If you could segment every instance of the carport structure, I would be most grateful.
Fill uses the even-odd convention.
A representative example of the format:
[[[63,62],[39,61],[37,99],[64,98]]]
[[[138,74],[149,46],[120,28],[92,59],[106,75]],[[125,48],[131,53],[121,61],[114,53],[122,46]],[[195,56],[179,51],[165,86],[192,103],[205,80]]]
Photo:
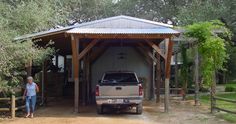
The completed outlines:
[[[89,58],[88,54],[91,49],[99,42],[104,41],[104,44],[106,44],[105,40],[120,39],[124,39],[135,40],[137,41],[132,43],[142,46],[148,45],[157,52],[155,56],[151,56],[151,52],[143,49],[147,56],[152,57],[152,60],[156,62],[156,72],[156,93],[159,100],[160,88],[159,88],[161,81],[161,75],[157,73],[161,71],[160,66],[161,57],[164,61],[165,71],[165,112],[168,112],[169,108],[169,89],[171,56],[172,58],[173,43],[172,38],[180,33],[170,28],[173,26],[168,25],[147,20],[141,19],[125,16],[119,16],[95,21],[84,25],[70,30],[65,32],[71,36],[72,53],[73,59],[72,57],[74,69],[74,81],[75,85],[74,86],[75,90],[74,99],[74,108],[76,112],[78,112],[79,106],[79,84],[80,80],[79,76],[80,68],[80,61],[84,58]],[[80,49],[81,39],[90,39],[86,46],[82,49]],[[161,40],[165,40],[165,53],[160,49],[159,44]],[[89,61],[84,60],[85,67],[88,67]],[[96,54],[95,52],[91,54]],[[89,70],[87,73],[89,74]]]
[[[124,45],[129,45],[135,48],[142,53],[148,62],[155,63],[155,76],[153,77],[155,80],[155,90],[157,102],[160,100],[160,84],[162,83],[162,79],[164,79],[165,87],[165,98],[164,102],[165,106],[165,112],[169,112],[169,91],[170,75],[171,59],[174,45],[173,38],[181,33],[177,31],[172,29],[172,25],[165,24],[147,20],[126,16],[117,16],[108,18],[84,23],[73,26],[68,27],[61,29],[51,30],[53,31],[42,32],[37,34],[20,37],[17,40],[26,38],[41,39],[43,40],[40,42],[48,41],[52,39],[55,43],[56,49],[60,49],[59,52],[63,54],[72,54],[72,58],[74,81],[74,111],[79,113],[80,95],[81,83],[82,81],[88,84],[90,83],[91,63],[98,58],[107,47],[116,46],[119,40],[128,41]],[[160,44],[163,40],[165,48],[163,49],[160,48]],[[98,49],[94,50],[95,46],[102,46],[102,49]],[[83,92],[88,92],[89,89],[82,87]],[[80,78],[82,74],[85,78],[85,80]],[[39,43],[39,45],[45,45],[45,43]]]

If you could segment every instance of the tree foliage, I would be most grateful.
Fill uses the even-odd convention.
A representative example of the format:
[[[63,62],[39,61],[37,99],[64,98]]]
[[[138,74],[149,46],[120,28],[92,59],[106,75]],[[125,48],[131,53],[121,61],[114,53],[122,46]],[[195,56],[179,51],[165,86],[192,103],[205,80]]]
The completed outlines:
[[[32,1],[16,1],[11,0],[9,1],[0,1],[0,12],[1,10],[0,17],[0,54],[1,52],[0,59],[0,91],[4,89],[8,89],[13,86],[17,86],[20,82],[21,77],[25,74],[25,66],[31,59],[33,62],[33,64],[41,64],[42,61],[54,52],[54,50],[50,48],[43,48],[36,45],[30,39],[22,41],[12,41],[16,36],[39,31],[46,30],[60,21],[55,19],[54,12],[46,0],[38,2]]]
[[[195,23],[186,27],[186,32],[185,34],[189,37],[193,37],[197,39],[199,43],[198,42],[199,48],[199,52],[201,55],[201,65],[200,63],[203,79],[205,84],[209,86],[213,81],[215,72],[218,70],[222,70],[226,68],[224,68],[224,64],[228,58],[228,56],[226,48],[226,45],[227,41],[215,33],[221,31],[219,32],[223,33],[223,36],[227,37],[231,37],[231,36],[229,31],[222,22],[218,21],[212,21],[208,22],[203,22]]]

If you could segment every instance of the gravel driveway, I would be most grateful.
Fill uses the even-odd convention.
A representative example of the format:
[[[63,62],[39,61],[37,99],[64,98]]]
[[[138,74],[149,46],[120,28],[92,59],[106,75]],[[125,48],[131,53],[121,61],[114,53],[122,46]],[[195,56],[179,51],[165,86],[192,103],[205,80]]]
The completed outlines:
[[[95,106],[85,106],[80,109],[81,113],[77,114],[73,112],[73,105],[67,103],[73,103],[68,101],[64,100],[50,103],[47,107],[41,107],[36,111],[35,118],[31,119],[27,118],[19,117],[13,120],[2,120],[0,124],[231,124],[221,119],[219,119],[209,113],[209,109],[202,107],[196,107],[190,104],[192,102],[178,102],[172,101],[171,112],[167,113],[162,112],[164,111],[163,104],[156,104],[152,102],[144,102],[144,111],[142,115],[137,115],[132,111],[121,111],[123,112],[115,111],[109,112],[103,115],[97,115]]]

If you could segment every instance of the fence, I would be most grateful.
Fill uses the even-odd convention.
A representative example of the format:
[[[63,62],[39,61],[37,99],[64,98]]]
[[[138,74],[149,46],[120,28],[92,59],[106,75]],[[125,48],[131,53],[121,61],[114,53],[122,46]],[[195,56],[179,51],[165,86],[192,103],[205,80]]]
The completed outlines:
[[[12,97],[4,98],[0,98],[0,102],[3,101],[7,101],[5,102],[10,103],[10,106],[6,108],[0,108],[0,112],[10,111],[9,112],[11,113],[11,117],[14,118],[15,118],[15,115],[16,111],[21,109],[25,108],[25,105],[19,106],[17,108],[17,104],[16,104],[18,100],[22,100],[24,98],[22,97],[15,97],[15,95],[10,96]]]
[[[236,111],[233,111],[227,110],[223,108],[217,107],[216,104],[212,104],[214,105],[212,106],[213,110],[217,110],[222,111],[229,113],[236,114]],[[214,96],[213,98],[217,103],[217,100],[226,102],[235,103],[236,103],[236,100],[233,100],[219,97]]]

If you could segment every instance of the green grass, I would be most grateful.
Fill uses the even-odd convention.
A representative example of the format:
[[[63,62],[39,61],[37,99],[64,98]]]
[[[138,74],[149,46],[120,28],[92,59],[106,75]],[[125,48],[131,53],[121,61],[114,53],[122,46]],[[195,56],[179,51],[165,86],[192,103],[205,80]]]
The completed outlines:
[[[218,107],[232,111],[236,111],[236,104],[234,103],[226,102],[218,100],[216,102],[216,106]],[[216,116],[220,118],[224,119],[228,121],[236,123],[236,116],[235,114],[223,113],[217,113]],[[230,93],[226,94],[222,94],[216,95],[216,96],[228,99],[235,100],[236,100],[236,93]],[[202,104],[210,106],[210,96],[208,95],[202,95],[204,96],[200,96],[200,101]],[[191,100],[193,98],[192,96]]]

